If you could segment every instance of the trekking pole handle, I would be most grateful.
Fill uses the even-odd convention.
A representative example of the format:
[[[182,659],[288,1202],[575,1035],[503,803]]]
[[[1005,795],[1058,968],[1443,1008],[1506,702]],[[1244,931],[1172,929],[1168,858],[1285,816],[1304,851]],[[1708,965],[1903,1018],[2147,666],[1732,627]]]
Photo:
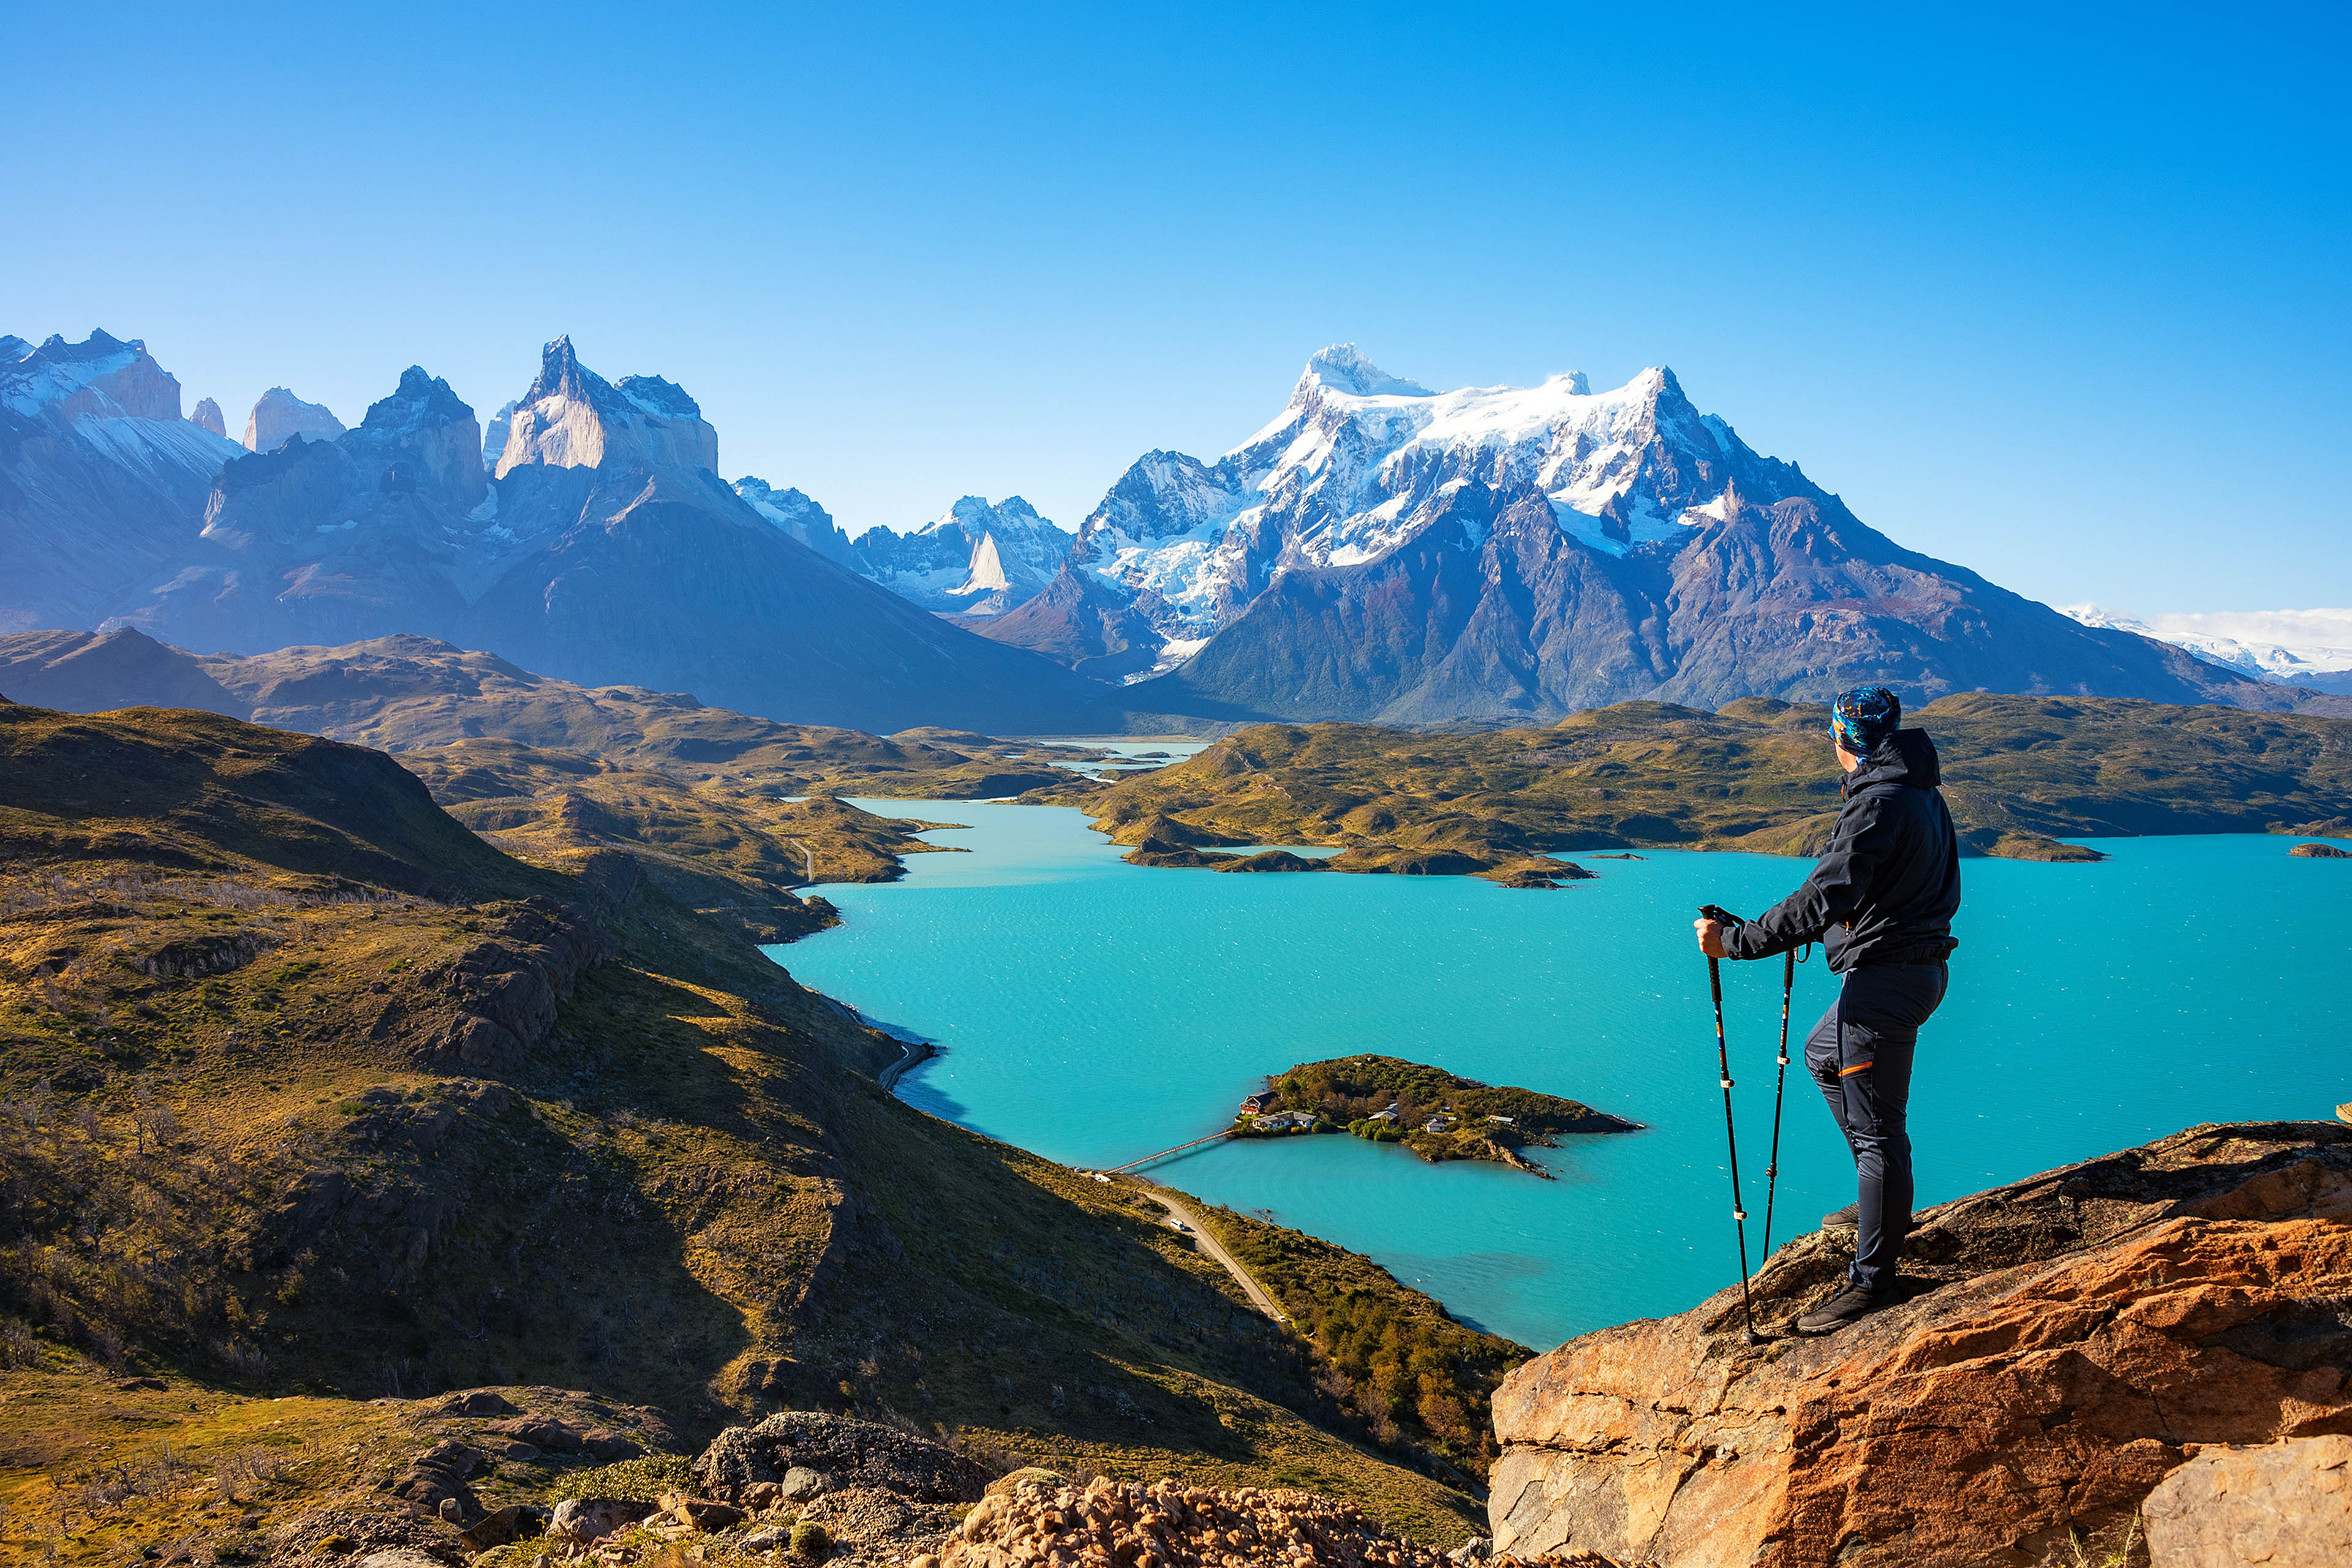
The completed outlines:
[[[1703,918],[1712,920],[1727,927],[1736,927],[1747,923],[1742,918],[1712,903],[1700,906],[1699,912]]]

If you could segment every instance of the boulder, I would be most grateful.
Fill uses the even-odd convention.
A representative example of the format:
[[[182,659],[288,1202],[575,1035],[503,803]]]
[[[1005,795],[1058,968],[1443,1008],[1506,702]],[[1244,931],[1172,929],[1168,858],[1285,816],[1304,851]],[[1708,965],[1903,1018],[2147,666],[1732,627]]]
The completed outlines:
[[[1744,1345],[1737,1283],[1685,1314],[1589,1333],[1515,1370],[1493,1401],[1502,1454],[1490,1477],[1489,1521],[1497,1554],[1592,1553],[1692,1568],[1994,1564],[2032,1560],[2076,1535],[2117,1542],[2144,1499],[2200,1444],[2252,1444],[2352,1429],[2352,1128],[2321,1121],[2207,1126],[1927,1210],[1906,1248],[1904,1300],[1831,1336],[1795,1338],[1791,1321],[1841,1288],[1852,1236],[1814,1233],[1779,1248],[1753,1281],[1761,1345]]]
[[[2151,1568],[2230,1568],[2352,1563],[2352,1436],[2329,1435],[2254,1448],[2208,1448],[2172,1472],[2150,1493],[2142,1508]]]
[[[659,1510],[679,1524],[702,1531],[719,1531],[741,1522],[747,1516],[743,1510],[728,1504],[674,1492],[665,1492],[659,1500]]]
[[[414,1548],[399,1547],[371,1553],[356,1560],[356,1568],[447,1568],[439,1559]]]
[[[653,1504],[637,1500],[593,1498],[567,1500],[556,1505],[546,1533],[576,1545],[584,1545],[640,1521],[657,1511]]]
[[[787,1469],[774,1490],[776,1498],[792,1502],[803,1502],[821,1495],[826,1489],[826,1479],[817,1471],[803,1466],[793,1466]]]
[[[491,1511],[460,1535],[469,1551],[479,1552],[508,1544],[544,1531],[549,1515],[545,1509],[525,1504],[510,1504]]]
[[[691,1473],[697,1489],[703,1496],[732,1502],[747,1500],[751,1484],[784,1481],[796,1468],[818,1472],[825,1486],[877,1488],[907,1500],[927,1503],[971,1502],[979,1500],[989,1478],[978,1464],[949,1448],[887,1426],[810,1411],[785,1411],[750,1427],[730,1427],[720,1433],[694,1462]]]
[[[470,1447],[454,1440],[445,1440],[413,1457],[408,1466],[393,1479],[390,1490],[419,1514],[469,1521],[480,1513],[478,1502],[464,1482],[479,1468],[484,1456]],[[454,1506],[454,1517],[446,1510]]]
[[[1067,1480],[1062,1474],[1045,1468],[1028,1466],[1014,1470],[991,1482],[985,1489],[988,1496],[997,1496],[1024,1486],[1037,1486],[1051,1489],[1067,1486]]]
[[[515,1415],[517,1407],[502,1395],[487,1389],[479,1389],[451,1397],[439,1407],[436,1414],[445,1416],[484,1417]]]

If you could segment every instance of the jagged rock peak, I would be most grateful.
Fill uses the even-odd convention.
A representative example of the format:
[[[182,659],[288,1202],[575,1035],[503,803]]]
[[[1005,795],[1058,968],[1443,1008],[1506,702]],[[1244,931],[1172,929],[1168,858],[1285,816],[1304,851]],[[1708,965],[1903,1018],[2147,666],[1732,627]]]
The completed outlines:
[[[498,459],[497,475],[502,478],[515,467],[539,462],[552,467],[600,467],[615,460],[646,466],[717,468],[716,432],[701,418],[698,405],[676,384],[654,376],[625,376],[617,387],[582,364],[567,334],[545,344],[540,373],[511,417],[508,440]]]
[[[1397,395],[1407,396],[1433,396],[1429,389],[1409,380],[1390,376],[1360,353],[1355,342],[1333,344],[1310,355],[1297,387],[1302,392],[1315,384],[1355,396]]]
[[[12,365],[34,351],[33,345],[26,340],[13,334],[0,334],[0,370]]]
[[[190,422],[215,436],[226,437],[226,430],[225,416],[218,404],[211,396],[199,400],[188,416]]]
[[[484,461],[487,466],[495,466],[502,454],[509,435],[513,415],[520,405],[518,400],[509,400],[499,407],[490,417],[484,428]]]
[[[274,451],[290,438],[331,440],[345,433],[346,426],[323,405],[306,402],[283,386],[271,387],[257,402],[249,416],[242,444],[255,452]]]
[[[369,406],[361,428],[373,433],[394,435],[473,418],[475,411],[454,393],[444,379],[430,376],[423,368],[413,365],[404,371],[394,393]]]
[[[0,365],[0,401],[19,414],[45,416],[62,424],[84,418],[141,418],[180,421],[180,384],[148,355],[143,340],[121,341],[96,328],[82,343],[69,343],[58,333]]]

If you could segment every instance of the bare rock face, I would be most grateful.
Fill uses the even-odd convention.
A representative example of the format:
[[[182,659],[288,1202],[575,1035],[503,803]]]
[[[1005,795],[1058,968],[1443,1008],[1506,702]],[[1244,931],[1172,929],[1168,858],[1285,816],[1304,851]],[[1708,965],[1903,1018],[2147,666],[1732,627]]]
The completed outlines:
[[[251,451],[270,453],[294,435],[315,440],[331,440],[344,434],[346,426],[324,405],[305,402],[284,387],[273,387],[264,394],[251,411],[242,442]]]
[[[499,479],[519,467],[536,463],[553,468],[597,468],[608,462],[637,463],[647,467],[714,470],[717,463],[716,430],[701,418],[698,405],[678,386],[656,376],[629,376],[614,384],[581,365],[567,335],[545,345],[541,374],[509,416],[508,438],[495,465]]]
[[[2151,1568],[2245,1568],[2264,1564],[2352,1563],[2352,1436],[2336,1435],[2260,1447],[2209,1449],[2168,1476],[2146,1500],[2144,1516]]]
[[[226,431],[225,417],[219,405],[213,398],[205,397],[197,403],[189,416],[190,422],[215,436],[226,437]]]
[[[1680,1315],[1590,1333],[1520,1367],[1496,1395],[1494,1420],[1505,1450],[1490,1479],[1494,1550],[1523,1557],[1582,1552],[1689,1568],[2009,1564],[2032,1561],[2075,1532],[2096,1541],[2120,1536],[2145,1499],[2200,1445],[2257,1444],[2352,1430],[2352,1128],[2324,1121],[2210,1125],[1925,1211],[1904,1263],[1909,1299],[1830,1337],[1793,1338],[1790,1322],[1842,1286],[1852,1238],[1815,1233],[1779,1248],[1754,1281],[1760,1346],[1743,1345],[1738,1286]]]

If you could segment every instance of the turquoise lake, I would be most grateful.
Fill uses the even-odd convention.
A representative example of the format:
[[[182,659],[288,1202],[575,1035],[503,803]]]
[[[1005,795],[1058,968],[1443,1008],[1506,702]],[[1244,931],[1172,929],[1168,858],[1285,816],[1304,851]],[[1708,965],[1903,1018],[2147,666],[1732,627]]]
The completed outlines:
[[[1129,867],[1075,809],[959,802],[858,801],[872,810],[971,825],[925,837],[971,852],[911,856],[904,882],[825,887],[846,923],[770,952],[805,983],[945,1048],[899,1085],[908,1103],[1076,1167],[1111,1166],[1219,1129],[1264,1075],[1301,1060],[1376,1051],[1574,1098],[1647,1125],[1634,1135],[1576,1138],[1537,1154],[1558,1180],[1482,1164],[1430,1165],[1404,1151],[1338,1135],[1218,1144],[1153,1166],[1157,1180],[1365,1252],[1471,1322],[1541,1349],[1594,1327],[1679,1310],[1738,1277],[1706,973],[1688,929],[1701,901],[1753,914],[1798,883],[1807,864],[1780,858],[1643,850],[1642,860],[1587,859],[1600,878],[1550,892],[1506,890],[1473,879],[1220,874]],[[2113,858],[2093,866],[1969,860],[1949,999],[1922,1037],[1910,1108],[1921,1205],[2212,1120],[2326,1118],[2352,1089],[2352,863],[2288,857],[2289,838],[2240,835],[2098,841]],[[1752,1258],[1762,1223],[1781,966],[1773,961],[1725,966]],[[1788,1082],[1777,1238],[1786,1241],[1853,1197],[1851,1162],[1800,1061]],[[1836,986],[1818,956],[1799,971],[1793,1037],[1801,1038]]]

